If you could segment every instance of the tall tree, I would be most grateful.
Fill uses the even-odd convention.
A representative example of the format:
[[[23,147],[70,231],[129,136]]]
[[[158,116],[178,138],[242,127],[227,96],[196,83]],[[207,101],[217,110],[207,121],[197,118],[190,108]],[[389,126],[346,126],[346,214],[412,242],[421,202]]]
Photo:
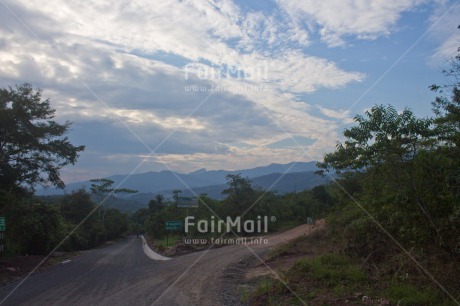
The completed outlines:
[[[359,124],[342,132],[346,139],[344,143],[338,143],[336,147],[336,151],[325,155],[324,162],[318,164],[320,174],[333,168],[338,173],[345,171],[364,171],[370,167],[375,167],[383,164],[387,162],[391,162],[400,166],[406,162],[411,161],[420,149],[429,145],[433,135],[431,128],[432,122],[430,119],[422,119],[416,118],[410,110],[406,108],[403,112],[399,113],[393,106],[376,105],[370,110],[365,112],[365,116],[358,115],[353,119]]]
[[[62,188],[64,184],[60,177],[60,169],[69,164],[74,164],[78,157],[78,153],[84,150],[84,146],[73,146],[65,135],[71,126],[71,122],[67,121],[61,124],[53,120],[56,111],[51,108],[49,99],[42,100],[41,90],[34,90],[31,85],[26,83],[18,86],[14,89],[0,89],[0,190],[11,192],[28,191],[34,191],[36,185],[52,185]]]
[[[253,190],[250,179],[248,178],[244,178],[239,174],[229,174],[227,175],[226,176],[227,184],[229,188],[225,189],[222,193],[227,195],[230,197],[234,197],[239,198],[243,196],[243,195],[247,193],[251,193]]]
[[[436,147],[437,141],[433,132],[431,119],[417,119],[410,110],[406,109],[399,114],[393,106],[376,105],[371,110],[366,112],[365,116],[358,115],[354,118],[358,125],[345,130],[343,134],[346,138],[345,142],[337,144],[336,151],[325,155],[324,161],[318,164],[320,174],[333,168],[338,173],[352,171],[365,173],[376,182],[375,187],[381,190],[385,184],[391,184],[390,188],[402,194],[409,194],[414,201],[425,218],[429,227],[435,232],[442,243],[439,231],[433,220],[433,216],[427,204],[421,187],[423,182],[416,178],[417,169],[414,165],[421,152],[428,152]]]
[[[450,68],[442,71],[445,76],[452,80],[451,84],[439,85],[434,84],[430,86],[430,90],[443,94],[437,97],[433,103],[433,110],[436,116],[435,121],[438,136],[442,140],[449,146],[454,148],[455,154],[459,155],[460,145],[460,48],[459,46],[457,56],[450,61]],[[448,96],[444,95],[445,91],[448,91]]]
[[[93,179],[89,180],[92,182],[90,189],[93,195],[95,195],[97,199],[99,207],[99,214],[102,225],[105,219],[106,211],[104,208],[104,203],[101,202],[107,197],[107,198],[115,194],[126,193],[124,194],[135,193],[139,191],[126,188],[112,188],[114,181],[109,179],[104,178],[100,179]]]

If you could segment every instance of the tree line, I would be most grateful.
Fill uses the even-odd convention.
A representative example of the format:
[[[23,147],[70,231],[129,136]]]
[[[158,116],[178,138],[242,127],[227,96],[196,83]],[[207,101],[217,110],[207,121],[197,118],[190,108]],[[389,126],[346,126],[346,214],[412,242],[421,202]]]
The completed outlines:
[[[0,216],[6,217],[6,228],[4,246],[5,254],[46,254],[62,242],[60,249],[66,251],[86,249],[119,237],[127,231],[130,219],[128,215],[95,203],[102,201],[102,196],[107,196],[110,201],[110,194],[135,192],[131,190],[110,188],[113,182],[104,179],[94,180],[91,193],[80,190],[56,199],[46,199],[33,196],[37,186],[48,186],[65,187],[60,175],[60,169],[70,164],[74,164],[85,147],[72,145],[66,135],[71,126],[71,122],[60,123],[54,120],[55,112],[51,107],[48,99],[42,100],[41,90],[34,90],[31,84],[26,83],[15,87],[0,89]]]
[[[212,221],[225,220],[228,216],[233,220],[240,216],[242,224],[247,220],[258,220],[260,216],[262,226],[270,231],[274,231],[301,224],[306,223],[308,218],[318,218],[323,216],[331,209],[332,202],[324,186],[317,186],[312,189],[296,193],[291,193],[280,195],[273,191],[267,191],[255,188],[249,178],[243,177],[239,174],[231,174],[226,176],[228,188],[223,191],[226,199],[220,200],[215,200],[203,194],[198,197],[199,204],[197,208],[188,208],[178,207],[180,194],[177,190],[173,199],[165,200],[160,194],[148,203],[148,208],[137,210],[131,218],[139,230],[147,233],[152,237],[160,239],[173,232],[169,232],[165,225],[167,221],[184,221],[187,215],[195,217],[195,220],[203,220]],[[194,237],[201,236],[219,236],[223,233],[200,233],[196,228],[192,228],[188,234]],[[244,232],[244,228],[239,235],[250,235],[255,233]],[[174,232],[184,234],[184,229]],[[267,225],[263,219],[267,215]],[[230,231],[229,236],[235,235]]]
[[[417,118],[409,108],[399,111],[390,105],[377,105],[354,119],[355,125],[343,131],[344,141],[338,143],[334,151],[325,155],[323,161],[318,164],[318,174],[327,175],[334,173],[339,175],[339,179],[327,188],[335,203],[333,211],[328,217],[328,221],[339,239],[344,242],[343,251],[353,257],[360,258],[368,269],[380,277],[393,277],[398,280],[409,278],[434,287],[433,277],[444,286],[443,292],[460,292],[460,285],[457,278],[460,272],[460,62],[460,53],[451,61],[449,69],[443,72],[452,82],[446,85],[433,85],[429,87],[439,95],[432,103],[433,116],[425,118]]]

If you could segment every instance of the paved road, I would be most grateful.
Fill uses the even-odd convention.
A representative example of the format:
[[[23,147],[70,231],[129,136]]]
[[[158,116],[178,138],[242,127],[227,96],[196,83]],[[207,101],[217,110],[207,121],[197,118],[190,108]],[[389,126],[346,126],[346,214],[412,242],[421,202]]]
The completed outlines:
[[[252,245],[250,249],[243,245],[234,245],[186,255],[174,258],[168,261],[155,261],[149,258],[143,253],[141,238],[129,237],[112,245],[86,252],[66,264],[60,264],[45,272],[34,274],[6,299],[2,305],[167,305],[234,305],[237,299],[228,291],[235,283],[228,269],[252,255],[265,253],[274,246],[310,231],[312,227],[304,225],[290,231],[269,237],[269,245]],[[16,287],[19,281],[0,288],[0,300],[2,300]]]

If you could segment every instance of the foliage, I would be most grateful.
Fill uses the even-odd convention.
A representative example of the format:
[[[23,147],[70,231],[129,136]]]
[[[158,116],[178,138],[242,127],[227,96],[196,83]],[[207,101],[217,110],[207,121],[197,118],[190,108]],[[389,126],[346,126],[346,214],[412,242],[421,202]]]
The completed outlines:
[[[336,234],[346,242],[345,252],[352,257],[361,259],[369,270],[375,272],[377,277],[399,277],[406,270],[412,275],[411,283],[404,286],[413,293],[401,301],[407,304],[432,304],[436,295],[428,291],[416,293],[419,286],[431,284],[431,277],[424,273],[426,268],[449,292],[459,292],[459,284],[454,280],[456,271],[460,271],[460,156],[459,151],[460,127],[459,54],[452,63],[452,68],[445,72],[456,79],[456,83],[443,86],[433,85],[431,89],[443,94],[433,102],[434,118],[417,118],[408,108],[399,113],[391,106],[376,105],[363,116],[355,116],[356,125],[344,131],[345,141],[337,144],[336,150],[325,155],[323,161],[317,165],[322,169],[318,172],[323,175],[330,171],[339,173],[340,177],[330,191],[335,207],[328,220]],[[395,299],[402,294],[395,286],[388,294]],[[414,260],[426,267],[422,270]]]
[[[127,194],[136,193],[139,191],[126,188],[111,188],[115,181],[105,178],[100,179],[93,179],[89,180],[92,182],[90,189],[92,193],[96,198],[98,202],[99,210],[99,216],[101,224],[104,224],[107,211],[104,207],[105,202],[111,197],[115,194],[119,194],[122,193]]]
[[[123,193],[136,193],[139,191],[126,188],[111,188],[114,183],[114,181],[109,179],[103,178],[101,179],[92,179],[90,180],[92,183],[90,188],[91,192],[99,198],[102,198],[109,195]]]
[[[55,110],[50,107],[50,100],[42,100],[41,90],[34,91],[31,85],[26,83],[18,86],[14,89],[0,89],[0,189],[11,192],[34,191],[35,185],[52,185],[63,188],[64,184],[60,177],[59,170],[66,165],[75,163],[78,157],[78,153],[84,150],[84,146],[73,146],[65,135],[72,125],[68,121],[63,124],[54,121]]]
[[[224,221],[229,216],[233,221],[237,217],[241,217],[241,221],[261,219],[263,228],[263,216],[267,216],[269,220],[267,225],[268,231],[274,231],[287,225],[298,225],[306,222],[308,217],[322,217],[326,211],[331,210],[332,200],[328,193],[328,187],[318,187],[311,191],[281,195],[277,195],[271,192],[254,189],[249,179],[243,178],[239,175],[227,175],[228,187],[224,192],[227,196],[223,201],[214,200],[204,195],[199,196],[199,207],[186,209],[176,207],[176,198],[169,200],[158,196],[149,202],[149,208],[140,210],[133,214],[133,221],[143,225],[145,231],[153,237],[158,239],[163,237],[168,233],[165,227],[165,221],[181,221],[185,219],[187,211],[189,215],[194,216],[196,221],[205,220],[217,222],[221,217]],[[193,237],[198,236],[220,235],[224,233],[199,233],[194,226],[188,234]],[[243,231],[242,235],[250,235],[255,233],[247,233]],[[272,216],[277,221],[270,221]]]
[[[328,171],[332,168],[338,173],[345,171],[364,171],[372,167],[377,167],[386,163],[398,165],[405,165],[405,163],[412,160],[421,148],[425,148],[428,144],[433,134],[430,128],[433,120],[427,119],[418,119],[407,107],[400,115],[393,106],[376,105],[370,110],[365,112],[365,116],[357,115],[354,119],[358,125],[345,130],[343,134],[346,138],[344,144],[338,143],[335,152],[326,154],[323,162],[318,163],[319,168],[323,169],[321,173]]]
[[[107,241],[122,237],[128,231],[129,216],[115,209],[107,209],[106,218],[103,226],[94,213],[98,208],[91,200],[89,193],[82,189],[57,199],[50,203],[38,198],[21,196],[9,193],[0,193],[0,202],[4,204],[0,210],[0,215],[5,216],[7,225],[5,249],[8,254],[31,254],[44,255],[51,251],[62,241],[63,243],[59,250],[68,251],[81,250],[95,247]]]

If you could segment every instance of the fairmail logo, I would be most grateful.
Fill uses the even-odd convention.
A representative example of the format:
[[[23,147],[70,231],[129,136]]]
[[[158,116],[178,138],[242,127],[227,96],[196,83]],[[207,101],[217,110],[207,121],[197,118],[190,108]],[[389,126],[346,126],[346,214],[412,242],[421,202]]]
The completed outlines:
[[[257,216],[257,220],[245,220],[243,222],[240,216],[238,216],[233,219],[231,217],[227,216],[225,220],[223,219],[216,220],[212,215],[210,220],[204,219],[195,222],[195,216],[187,216],[185,219],[185,232],[189,233],[190,229],[196,228],[198,232],[203,233],[221,233],[226,232],[228,233],[232,231],[239,233],[243,232],[248,233],[268,233],[268,226],[269,222],[276,222],[276,217],[261,216]]]

